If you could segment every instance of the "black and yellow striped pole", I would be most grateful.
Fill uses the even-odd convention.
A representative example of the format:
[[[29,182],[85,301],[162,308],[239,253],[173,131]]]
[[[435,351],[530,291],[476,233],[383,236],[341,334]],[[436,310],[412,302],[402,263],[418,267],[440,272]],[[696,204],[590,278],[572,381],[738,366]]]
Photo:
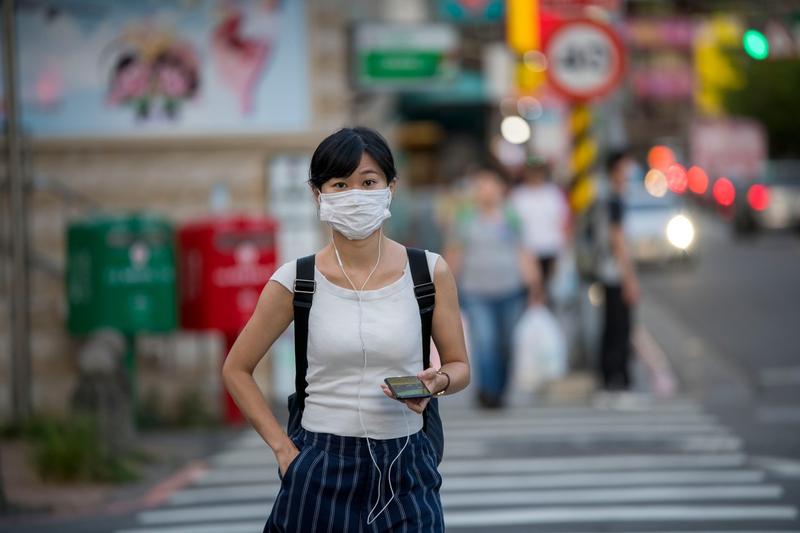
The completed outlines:
[[[595,165],[598,152],[598,145],[592,134],[592,112],[590,106],[584,102],[580,102],[573,105],[570,115],[570,132],[572,140],[571,169],[572,174],[570,182],[569,200],[573,213],[579,213],[583,211],[590,205],[595,193],[592,180],[592,173]]]

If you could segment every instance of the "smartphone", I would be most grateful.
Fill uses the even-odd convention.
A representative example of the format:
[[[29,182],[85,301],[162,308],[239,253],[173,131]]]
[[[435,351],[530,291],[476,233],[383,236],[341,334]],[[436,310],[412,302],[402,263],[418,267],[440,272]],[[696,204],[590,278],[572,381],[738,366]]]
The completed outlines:
[[[400,377],[389,377],[384,380],[387,385],[393,393],[396,399],[401,400],[431,397],[432,395],[423,382],[417,376],[402,376]]]

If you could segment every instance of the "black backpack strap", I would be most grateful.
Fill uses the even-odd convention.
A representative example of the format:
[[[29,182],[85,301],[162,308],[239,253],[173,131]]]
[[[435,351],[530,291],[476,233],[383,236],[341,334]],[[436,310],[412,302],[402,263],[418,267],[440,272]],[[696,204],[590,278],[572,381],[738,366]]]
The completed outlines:
[[[422,331],[423,370],[430,366],[430,343],[433,313],[435,304],[435,286],[431,279],[426,254],[424,250],[413,248],[406,248],[414,286],[414,291],[419,307]]]
[[[414,286],[414,291],[419,307],[421,321],[423,362],[423,369],[430,367],[430,343],[432,328],[432,321],[435,302],[435,286],[431,279],[425,250],[406,248]],[[438,398],[434,397],[430,400],[423,413],[423,430],[431,443],[436,456],[437,465],[442,462],[444,451],[444,440],[443,427],[439,411]]]
[[[314,254],[297,259],[296,265],[296,278],[294,284],[294,295],[293,300],[294,318],[295,354],[296,373],[295,380],[296,399],[299,410],[303,411],[307,384],[306,376],[308,364],[307,358],[308,328],[309,317],[316,285],[314,278],[315,256]]]

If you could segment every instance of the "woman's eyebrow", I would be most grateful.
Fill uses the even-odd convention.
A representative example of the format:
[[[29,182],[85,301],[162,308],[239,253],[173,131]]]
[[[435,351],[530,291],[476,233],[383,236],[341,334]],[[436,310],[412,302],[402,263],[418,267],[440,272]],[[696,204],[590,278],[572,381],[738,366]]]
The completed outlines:
[[[378,171],[374,169],[370,168],[366,168],[360,172],[361,175],[371,173],[378,174]]]

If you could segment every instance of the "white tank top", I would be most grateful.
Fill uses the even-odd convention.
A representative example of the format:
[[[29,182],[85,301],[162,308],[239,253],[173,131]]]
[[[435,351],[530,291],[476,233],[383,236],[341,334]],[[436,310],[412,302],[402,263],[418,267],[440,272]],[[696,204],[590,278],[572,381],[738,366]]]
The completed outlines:
[[[386,377],[417,374],[423,367],[421,329],[419,309],[414,293],[410,269],[407,263],[402,277],[383,288],[362,291],[363,332],[367,358],[366,372],[361,380],[364,363],[358,329],[358,299],[355,291],[333,284],[315,268],[316,289],[309,318],[307,389],[302,425],[306,430],[346,436],[364,436],[357,407],[359,385],[361,381],[361,413],[369,437],[380,439],[397,438],[420,430],[423,425],[422,416],[412,411],[402,403],[387,397],[379,387]],[[296,273],[296,259],[281,266],[271,278],[292,292]],[[431,278],[439,255],[425,250]]]

